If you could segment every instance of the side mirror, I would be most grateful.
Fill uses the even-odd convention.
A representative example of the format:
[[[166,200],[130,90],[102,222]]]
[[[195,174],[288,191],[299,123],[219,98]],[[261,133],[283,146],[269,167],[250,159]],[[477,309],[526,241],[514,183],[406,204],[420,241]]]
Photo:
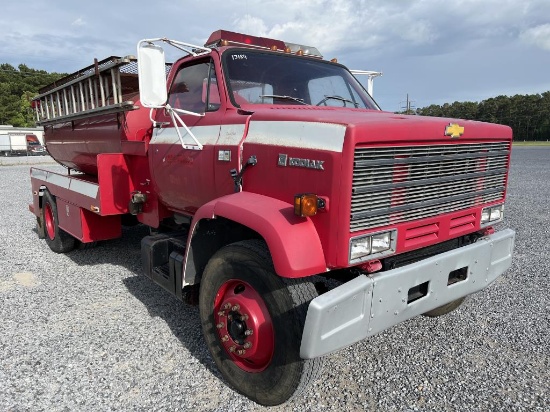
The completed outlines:
[[[141,104],[145,107],[152,108],[158,108],[165,106],[167,99],[167,87],[166,80],[165,57],[163,48],[153,44],[146,40],[142,40],[138,44],[137,50],[138,58],[139,91]]]

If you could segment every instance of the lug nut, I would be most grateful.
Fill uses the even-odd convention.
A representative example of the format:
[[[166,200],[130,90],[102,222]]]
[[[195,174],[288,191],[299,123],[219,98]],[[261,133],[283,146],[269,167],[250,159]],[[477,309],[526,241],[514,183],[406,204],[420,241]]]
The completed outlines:
[[[252,329],[248,329],[243,333],[247,336],[251,336],[253,334],[253,330]]]
[[[249,318],[247,314],[245,314],[241,316],[240,319],[242,321],[247,321]]]
[[[230,303],[226,303],[223,307],[223,309],[224,309],[226,310],[231,308],[231,304]]]
[[[223,328],[224,327],[224,323],[222,322],[219,323],[215,326],[219,329]]]
[[[229,336],[227,335],[225,335],[221,338],[222,342],[227,342],[229,340]]]
[[[232,307],[232,311],[239,311],[240,309],[240,305],[236,304],[238,305],[236,305]]]
[[[223,311],[219,311],[218,314],[219,317],[221,317],[225,316],[225,312]]]
[[[234,351],[235,353],[236,348],[235,346],[231,346],[229,349],[229,352],[233,353]]]
[[[240,356],[242,356],[247,352],[243,349],[239,349],[237,352],[237,354]]]
[[[246,350],[247,349],[251,348],[252,344],[250,342],[246,342],[243,346]]]

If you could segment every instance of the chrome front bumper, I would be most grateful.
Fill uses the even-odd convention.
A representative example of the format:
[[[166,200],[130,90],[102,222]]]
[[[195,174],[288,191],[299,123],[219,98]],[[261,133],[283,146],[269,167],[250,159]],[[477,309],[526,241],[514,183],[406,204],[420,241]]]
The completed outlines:
[[[367,276],[362,275],[312,300],[309,306],[302,338],[300,356],[305,359],[321,356],[345,347],[389,328],[401,322],[483,289],[510,267],[515,237],[515,231],[507,229],[477,240],[477,242],[400,268]],[[448,286],[449,273],[460,269],[466,274],[466,279]],[[409,291],[420,285],[427,286],[424,296],[411,302]]]

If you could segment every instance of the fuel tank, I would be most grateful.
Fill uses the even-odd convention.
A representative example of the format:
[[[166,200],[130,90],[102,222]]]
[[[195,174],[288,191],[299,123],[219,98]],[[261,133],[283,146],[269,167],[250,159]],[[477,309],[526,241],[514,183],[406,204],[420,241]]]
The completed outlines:
[[[121,111],[114,113],[100,114],[76,120],[45,126],[44,139],[46,147],[50,155],[59,163],[71,169],[92,175],[97,175],[97,155],[104,153],[144,154],[152,132],[152,123],[149,117],[149,109],[141,107],[138,94],[131,96],[125,96],[125,99],[133,101],[137,109],[128,111]]]

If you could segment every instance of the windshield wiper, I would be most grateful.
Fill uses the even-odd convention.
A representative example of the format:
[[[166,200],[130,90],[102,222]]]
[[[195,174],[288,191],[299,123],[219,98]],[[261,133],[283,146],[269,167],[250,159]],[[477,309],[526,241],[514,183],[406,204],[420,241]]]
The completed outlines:
[[[259,97],[264,98],[262,97],[271,98],[282,99],[295,101],[304,105],[308,105],[307,104],[303,99],[291,96],[285,95],[278,95],[266,94],[264,95],[259,95]]]
[[[344,102],[344,106],[345,106],[345,102],[350,103],[356,108],[359,107],[359,104],[348,99],[344,98],[340,96],[334,95],[327,95],[329,96],[325,96],[317,105],[318,106],[324,103],[328,100],[332,99],[337,100]]]

